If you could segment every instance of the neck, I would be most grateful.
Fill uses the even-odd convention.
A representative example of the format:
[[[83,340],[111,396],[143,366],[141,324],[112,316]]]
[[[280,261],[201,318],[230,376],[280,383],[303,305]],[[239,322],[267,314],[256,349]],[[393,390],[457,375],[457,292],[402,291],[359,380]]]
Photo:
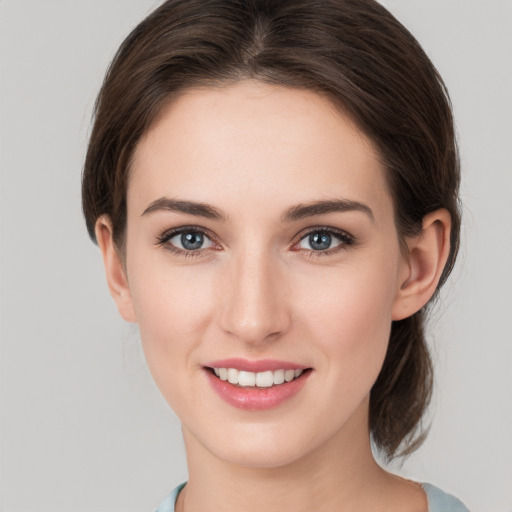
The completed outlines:
[[[221,459],[206,448],[184,427],[184,432],[189,470],[189,481],[183,493],[180,505],[184,502],[186,512],[199,510],[204,511],[229,512],[242,509],[246,512],[268,512],[290,510],[301,512],[315,510],[345,512],[343,511],[384,509],[376,505],[389,490],[390,476],[376,462],[372,454],[368,429],[361,428],[361,421],[337,433],[326,443],[300,458],[277,467],[249,467]]]

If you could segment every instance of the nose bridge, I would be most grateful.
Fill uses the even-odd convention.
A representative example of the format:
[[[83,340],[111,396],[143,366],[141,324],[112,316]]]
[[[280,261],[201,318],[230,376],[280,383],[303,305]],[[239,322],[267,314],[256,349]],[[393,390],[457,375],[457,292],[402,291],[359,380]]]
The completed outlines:
[[[257,344],[277,337],[289,328],[290,318],[288,307],[285,300],[285,287],[278,263],[269,253],[261,249],[247,247],[242,251],[231,258],[225,282],[222,321],[222,328],[246,343]]]

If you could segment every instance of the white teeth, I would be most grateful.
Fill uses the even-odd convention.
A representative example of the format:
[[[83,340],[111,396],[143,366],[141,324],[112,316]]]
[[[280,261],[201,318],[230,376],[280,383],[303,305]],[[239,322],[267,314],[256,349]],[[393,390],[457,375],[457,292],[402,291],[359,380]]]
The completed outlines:
[[[288,382],[292,381],[294,379],[295,375],[295,371],[293,370],[286,370],[285,373],[285,381]]]
[[[291,369],[287,370],[281,369],[273,371],[255,372],[244,371],[233,368],[213,368],[215,375],[224,381],[243,387],[257,387],[266,388],[282,384],[285,382],[290,382],[302,374],[304,370],[298,369],[295,370]]]
[[[256,375],[256,386],[259,387],[271,387],[273,384],[273,372],[271,371],[267,371],[265,372],[258,372]]]
[[[243,371],[239,371],[238,378],[238,384],[243,387],[255,386],[256,382],[256,374],[252,372]]]
[[[238,378],[239,372],[237,369],[229,368],[227,371],[228,377],[228,381],[232,384],[238,384]]]
[[[285,370],[278,370],[274,372],[273,373],[273,382],[276,386],[277,385],[284,383],[285,379]]]

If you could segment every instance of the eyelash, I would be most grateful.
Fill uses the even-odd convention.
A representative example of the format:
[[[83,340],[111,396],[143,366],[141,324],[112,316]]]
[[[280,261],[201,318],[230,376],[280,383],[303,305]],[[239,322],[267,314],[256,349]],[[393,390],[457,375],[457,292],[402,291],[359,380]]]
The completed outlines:
[[[329,227],[319,227],[310,228],[298,235],[298,240],[292,244],[292,250],[299,251],[302,249],[293,249],[309,236],[313,234],[325,234],[337,239],[341,242],[331,249],[321,250],[305,250],[308,256],[312,258],[328,256],[343,250],[346,250],[356,243],[355,237],[345,231]],[[157,237],[157,245],[161,246],[170,252],[180,257],[188,258],[201,257],[206,252],[213,249],[184,250],[174,246],[168,242],[176,236],[183,233],[199,233],[211,240],[215,244],[215,238],[207,231],[202,228],[194,226],[185,226],[173,229],[165,232]]]
[[[292,247],[295,247],[312,234],[325,234],[337,239],[341,242],[333,248],[322,250],[306,250],[308,257],[313,258],[328,256],[339,252],[340,251],[346,250],[355,244],[356,240],[354,236],[343,230],[337,229],[330,227],[322,227],[318,226],[318,227],[309,228],[300,234],[298,241],[294,243]]]
[[[215,244],[215,238],[207,231],[202,228],[194,226],[184,226],[182,227],[173,229],[165,232],[161,235],[157,237],[157,245],[161,246],[170,252],[180,257],[191,258],[199,257],[203,255],[204,251],[209,249],[187,250],[181,249],[169,243],[172,238],[183,233],[197,233],[201,234],[209,239]]]

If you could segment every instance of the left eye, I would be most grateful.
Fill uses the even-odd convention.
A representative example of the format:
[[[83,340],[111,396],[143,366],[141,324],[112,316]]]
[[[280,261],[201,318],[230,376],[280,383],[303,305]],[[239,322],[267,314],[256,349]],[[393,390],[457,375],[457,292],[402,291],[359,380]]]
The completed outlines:
[[[211,239],[203,233],[199,231],[183,231],[167,239],[167,242],[179,249],[186,251],[195,251],[212,247],[213,243]]]
[[[298,245],[301,249],[316,251],[326,251],[337,247],[343,244],[350,244],[349,237],[330,231],[320,230],[311,232],[301,239]]]

